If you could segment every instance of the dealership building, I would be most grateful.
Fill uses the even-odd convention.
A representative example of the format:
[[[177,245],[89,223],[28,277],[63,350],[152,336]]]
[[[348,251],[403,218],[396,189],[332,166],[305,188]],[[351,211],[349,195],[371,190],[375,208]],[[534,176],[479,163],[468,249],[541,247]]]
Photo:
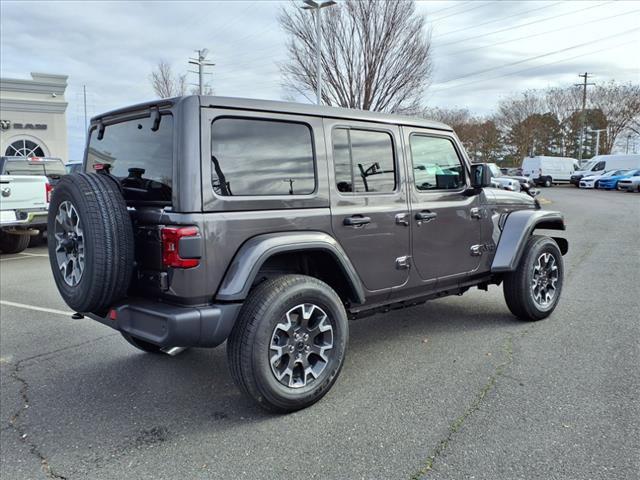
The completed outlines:
[[[43,156],[58,157],[67,163],[68,155],[66,116],[67,103],[64,96],[67,85],[67,76],[39,73],[31,73],[31,79],[0,78],[0,156]]]

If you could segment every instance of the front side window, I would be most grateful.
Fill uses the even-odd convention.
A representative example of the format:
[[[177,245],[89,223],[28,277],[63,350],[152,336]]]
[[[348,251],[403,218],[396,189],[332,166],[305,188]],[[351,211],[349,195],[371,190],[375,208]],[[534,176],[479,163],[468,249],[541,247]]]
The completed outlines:
[[[390,134],[386,132],[341,128],[333,129],[332,135],[333,155],[337,190],[344,193],[377,193],[394,192],[396,183],[396,175],[392,139]]]
[[[410,138],[410,145],[415,185],[417,190],[422,191],[436,190],[459,189],[465,185],[465,178],[464,169],[453,144],[450,140],[445,138],[414,134]],[[495,176],[500,176],[499,169],[496,174],[492,171]]]
[[[215,193],[221,196],[305,195],[313,194],[316,186],[313,145],[311,130],[306,124],[271,120],[223,117],[213,121],[211,129],[211,159],[212,185]]]

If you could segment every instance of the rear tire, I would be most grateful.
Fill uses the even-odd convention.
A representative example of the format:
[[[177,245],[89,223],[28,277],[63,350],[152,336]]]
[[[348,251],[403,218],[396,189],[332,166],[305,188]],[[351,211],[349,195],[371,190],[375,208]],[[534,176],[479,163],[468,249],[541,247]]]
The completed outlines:
[[[347,316],[341,300],[334,290],[323,282],[315,278],[301,275],[283,275],[263,282],[254,289],[246,300],[227,343],[227,354],[232,376],[239,388],[262,407],[270,411],[284,413],[306,408],[321,399],[335,383],[343,364],[348,336]]]
[[[554,240],[548,237],[532,235],[528,240],[522,257],[516,270],[505,275],[504,282],[504,296],[509,310],[521,320],[534,321],[543,319],[549,316],[557,306],[562,290],[564,269],[562,255],[558,246]]]
[[[101,315],[112,305],[126,295],[132,276],[134,260],[134,241],[132,223],[124,200],[116,182],[104,174],[89,173],[79,173],[62,177],[53,192],[49,210],[47,231],[49,256],[55,282],[62,297],[70,308],[78,312],[94,312]]]
[[[25,234],[12,234],[4,232],[0,232],[0,251],[6,254],[12,254],[19,253],[23,251],[28,247],[30,240],[31,235]]]

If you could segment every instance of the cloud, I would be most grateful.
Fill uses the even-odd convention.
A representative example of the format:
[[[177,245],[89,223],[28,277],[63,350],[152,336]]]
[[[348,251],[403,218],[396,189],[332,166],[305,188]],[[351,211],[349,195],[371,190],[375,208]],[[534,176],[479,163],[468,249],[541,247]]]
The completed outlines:
[[[147,76],[160,59],[169,62],[177,72],[191,69],[187,62],[197,48],[208,48],[213,62],[211,84],[217,95],[284,100],[287,94],[282,88],[277,63],[285,59],[285,38],[277,22],[278,11],[289,2],[270,1],[148,2],[20,2],[3,0],[0,4],[1,22],[0,36],[2,77],[26,78],[33,71],[67,74],[70,78],[67,93],[70,158],[80,159],[84,143],[84,115],[82,101],[82,85],[87,87],[89,116],[155,97]],[[417,11],[426,15],[432,29],[435,73],[424,100],[431,105],[464,107],[478,113],[489,113],[503,94],[521,89],[572,83],[581,71],[592,71],[598,75],[596,82],[613,78],[623,81],[637,80],[639,71],[636,56],[640,42],[636,33],[635,44],[552,65],[546,63],[599,49],[599,43],[578,50],[465,79],[471,81],[496,75],[500,78],[457,88],[451,86],[461,82],[441,83],[476,70],[492,68],[633,28],[640,20],[637,12],[607,20],[600,18],[639,9],[635,2],[576,2],[459,2],[436,1],[417,3]],[[499,33],[495,31],[554,16],[558,17]],[[522,74],[506,74],[528,67],[537,67]],[[618,43],[635,38],[631,35],[619,39]],[[189,82],[196,82],[196,75],[189,74]],[[554,33],[538,35],[546,30],[558,30]]]

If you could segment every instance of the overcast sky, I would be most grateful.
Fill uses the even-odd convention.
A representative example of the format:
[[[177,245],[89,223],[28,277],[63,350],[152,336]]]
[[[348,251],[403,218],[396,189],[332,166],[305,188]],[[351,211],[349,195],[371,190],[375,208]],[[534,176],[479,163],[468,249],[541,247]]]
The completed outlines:
[[[67,92],[70,159],[81,159],[84,134],[82,86],[87,87],[89,116],[121,106],[155,98],[147,76],[160,59],[167,60],[178,71],[188,71],[187,59],[196,48],[208,48],[215,63],[210,80],[216,95],[282,100],[287,94],[282,88],[277,64],[285,58],[285,38],[277,22],[278,11],[287,1],[124,2],[112,1],[35,2],[2,0],[0,4],[1,76],[26,79],[32,71],[70,75]],[[640,81],[640,1],[422,1],[417,3],[419,13],[426,16],[432,37],[434,74],[424,101],[428,106],[465,107],[479,114],[490,113],[501,97],[524,89],[571,84],[579,81],[578,73],[586,71],[594,74],[593,81]],[[189,74],[189,80],[196,83],[196,75]]]

